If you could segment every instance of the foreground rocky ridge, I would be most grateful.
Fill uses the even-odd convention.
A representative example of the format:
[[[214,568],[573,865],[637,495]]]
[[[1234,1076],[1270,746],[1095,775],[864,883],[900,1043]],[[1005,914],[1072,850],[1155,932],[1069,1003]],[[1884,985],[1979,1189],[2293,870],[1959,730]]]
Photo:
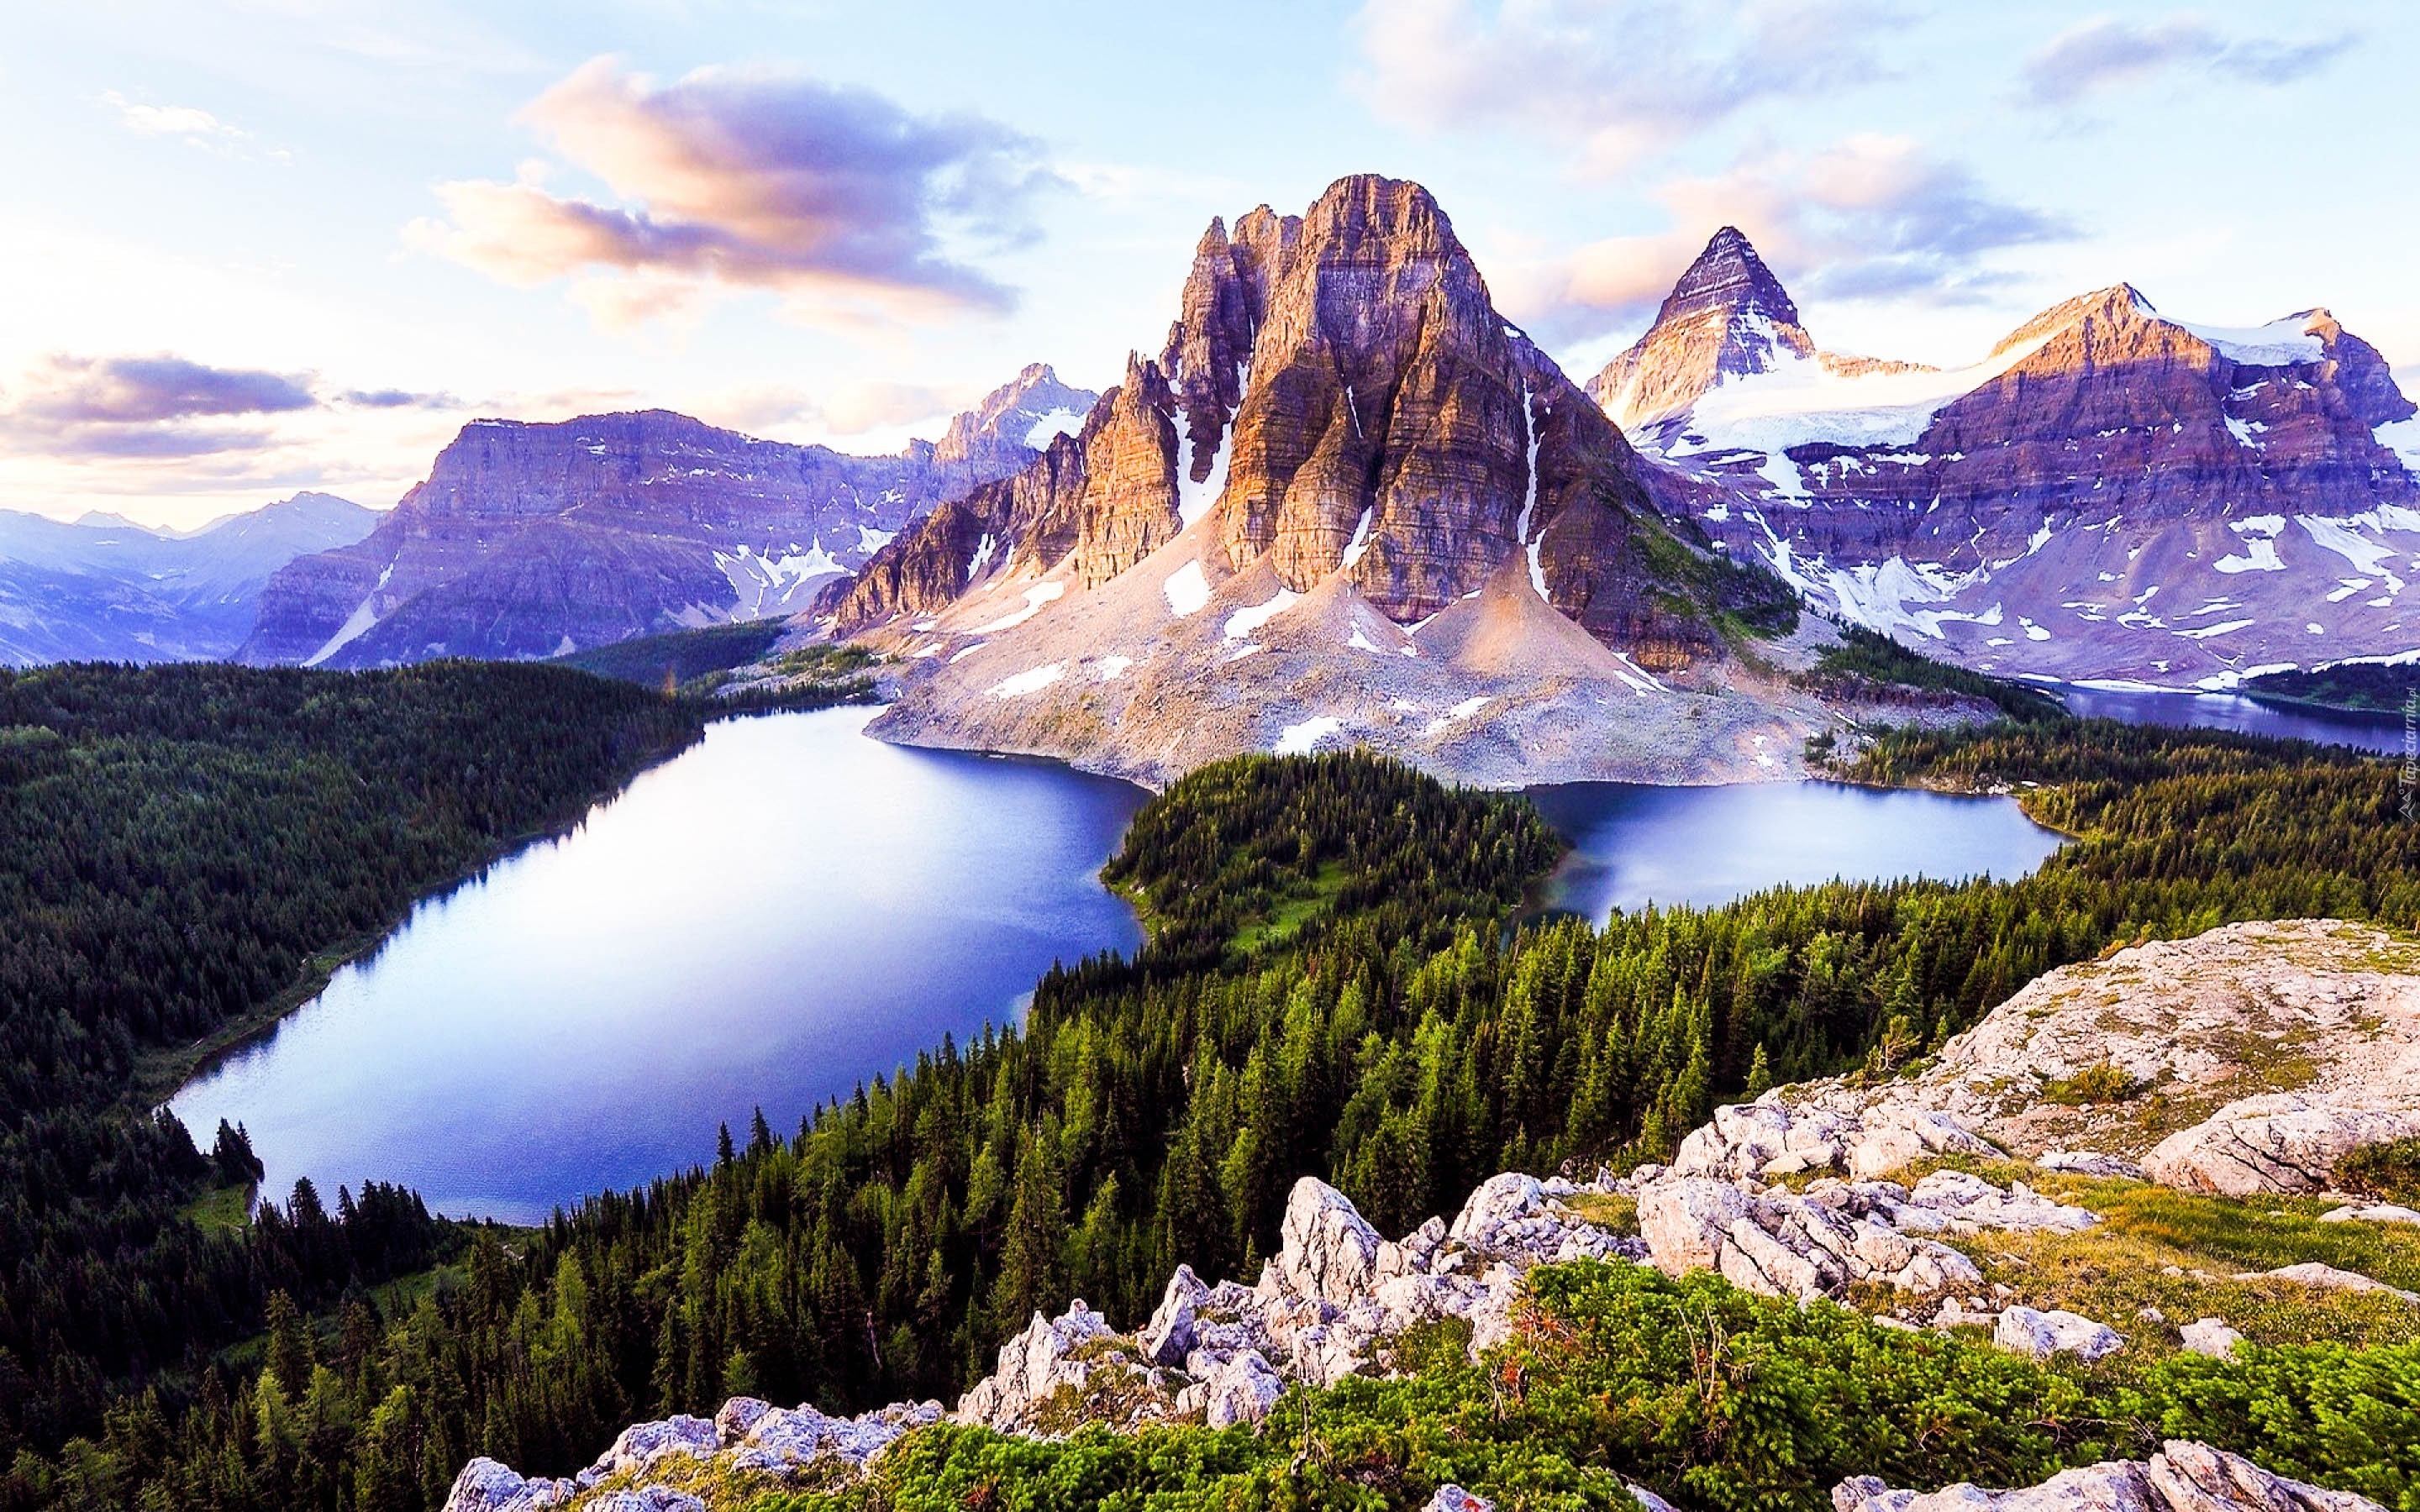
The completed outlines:
[[[818,588],[854,569],[937,503],[1023,468],[1091,406],[1094,394],[1063,386],[1049,367],[1035,363],[955,421],[939,444],[916,440],[900,455],[865,457],[754,439],[664,410],[589,416],[556,424],[475,420],[437,457],[430,473],[365,540],[292,562],[269,583],[240,660],[360,668],[441,656],[546,656],[674,627],[781,615],[803,607]]]
[[[1079,1300],[1055,1319],[1036,1315],[949,1416],[1007,1433],[1056,1435],[1087,1424],[1258,1423],[1288,1387],[1387,1371],[1405,1332],[1448,1319],[1468,1323],[1473,1357],[1512,1336],[1524,1278],[1536,1266],[1588,1259],[1652,1265],[1670,1275],[1713,1270],[1746,1291],[1864,1307],[1884,1326],[1987,1331],[1993,1344],[2038,1358],[2068,1353],[2086,1362],[2125,1348],[2228,1354],[2243,1335],[2216,1317],[2174,1327],[2153,1311],[2110,1323],[1986,1286],[1976,1257],[2033,1236],[2089,1235],[2103,1216],[2006,1175],[1994,1180],[1943,1162],[2024,1160],[2044,1176],[2138,1184],[2149,1177],[2180,1192],[2281,1195],[2326,1187],[2346,1152],[2394,1134],[2420,1103],[2420,947],[2373,929],[2317,920],[2233,926],[2050,973],[1999,1007],[1916,1075],[1809,1083],[1721,1110],[1664,1166],[1601,1172],[1585,1184],[1507,1172],[1481,1184],[1450,1223],[1435,1217],[1399,1240],[1379,1236],[1342,1193],[1311,1178],[1297,1182],[1283,1216],[1280,1248],[1254,1284],[1206,1281],[1180,1266],[1150,1317],[1127,1334]],[[846,1421],[738,1397],[716,1417],[636,1425],[578,1478],[527,1481],[488,1459],[465,1468],[446,1512],[529,1512],[551,1507],[688,1512],[706,1504],[679,1489],[701,1464],[782,1480],[862,1468],[900,1435],[944,1416],[939,1403],[901,1404]],[[1970,1506],[2350,1512],[2375,1504],[2287,1480],[2201,1444],[2172,1443],[2148,1461],[2086,1466],[2022,1491],[1893,1491],[1868,1478],[1843,1483],[1835,1505],[1868,1512]],[[2188,1077],[2211,1105],[2189,1104],[2146,1129],[2137,1110],[2060,1101],[2071,1083],[2112,1065],[2141,1080],[2125,1103]],[[2324,1116],[2322,1138],[2249,1134],[2237,1089],[2285,1081]],[[2385,1308],[2420,1307],[2420,1297],[2314,1261],[2240,1280],[2319,1296],[2363,1288]],[[2172,1153],[2208,1149],[2213,1129],[2291,1158],[2219,1165]],[[2420,1223],[2420,1214],[2372,1204],[2325,1215],[2342,1222]],[[1465,1512],[1477,1501],[1449,1487],[1433,1506]]]
[[[1593,380],[1590,392],[1645,454],[1673,471],[1673,500],[1740,557],[1768,562],[1812,600],[1939,655],[1987,671],[2175,687],[2229,687],[2252,671],[2404,652],[2413,639],[2400,597],[2420,547],[2420,423],[2380,354],[2320,308],[2245,330],[2191,324],[2166,316],[2129,285],[2094,291],[2045,311],[2009,334],[1980,363],[1949,372],[1821,351],[1745,238],[1726,227],[1683,278],[1652,329]]]

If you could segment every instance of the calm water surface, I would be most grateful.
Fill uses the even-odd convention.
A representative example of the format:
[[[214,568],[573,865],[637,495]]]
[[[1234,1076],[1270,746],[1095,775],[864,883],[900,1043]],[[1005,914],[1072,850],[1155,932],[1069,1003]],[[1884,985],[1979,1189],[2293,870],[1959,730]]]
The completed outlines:
[[[416,1187],[437,1211],[531,1221],[590,1192],[630,1185],[711,1157],[719,1120],[742,1138],[756,1105],[785,1134],[813,1105],[939,1044],[1010,1017],[1051,962],[1140,945],[1135,917],[1094,876],[1147,795],[1133,786],[1049,764],[892,747],[860,734],[874,711],[859,708],[719,722],[693,750],[642,776],[570,834],[514,855],[471,884],[422,905],[377,954],[339,972],[319,998],[179,1092],[172,1104],[205,1149],[220,1117],[245,1122],[277,1195],[307,1174],[332,1204],[337,1185],[373,1177]]]
[[[2262,735],[2348,745],[2376,752],[2400,754],[2403,749],[2403,722],[2396,716],[2273,705],[2238,694],[2121,691],[2058,686],[2045,688],[2079,717],[2114,718],[2134,723],[2215,728]]]
[[[1852,879],[2012,877],[2030,872],[2057,848],[2061,837],[2026,818],[2012,798],[1959,796],[1814,782],[1683,787],[1591,782],[1540,786],[1528,792],[1541,812],[1575,847],[1544,887],[1544,904],[1601,920],[1617,908],[1635,911],[1648,903],[1707,906],[1775,886]]]

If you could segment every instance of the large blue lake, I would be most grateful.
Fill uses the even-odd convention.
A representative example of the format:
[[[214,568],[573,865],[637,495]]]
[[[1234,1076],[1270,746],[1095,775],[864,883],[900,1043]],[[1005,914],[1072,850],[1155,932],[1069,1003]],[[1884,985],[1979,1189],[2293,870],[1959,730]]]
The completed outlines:
[[[337,1185],[371,1177],[416,1187],[437,1211],[531,1222],[587,1193],[631,1185],[712,1157],[719,1121],[743,1139],[754,1107],[786,1134],[812,1107],[940,1043],[1010,1019],[1051,962],[1140,944],[1134,914],[1095,879],[1146,793],[1054,764],[898,748],[861,736],[872,709],[856,708],[718,722],[697,748],[644,774],[570,833],[520,851],[465,886],[422,904],[376,954],[341,970],[319,997],[182,1089],[171,1104],[205,1146],[221,1117],[243,1122],[269,1168],[264,1192],[279,1196],[307,1174],[332,1203]]]
[[[181,1089],[172,1104],[205,1146],[222,1116],[247,1125],[277,1195],[306,1174],[328,1195],[369,1177],[411,1185],[439,1211],[529,1222],[595,1191],[632,1185],[711,1158],[718,1122],[742,1132],[755,1107],[784,1134],[815,1105],[940,1043],[1011,1019],[1051,962],[1140,945],[1134,916],[1096,880],[1145,793],[1056,764],[892,747],[865,737],[865,708],[720,722],[689,752],[644,775],[566,836],[534,844],[416,911],[375,954],[340,971],[318,998]],[[1784,883],[1846,878],[2016,876],[2036,867],[2058,843],[2009,801],[1807,783],[1682,788],[1591,783],[1538,788],[1531,796],[1575,846],[1544,901],[1594,918],[1652,903],[1707,904]],[[2373,733],[2237,700],[2218,709],[2178,695],[2094,695],[2077,711],[2319,735]]]

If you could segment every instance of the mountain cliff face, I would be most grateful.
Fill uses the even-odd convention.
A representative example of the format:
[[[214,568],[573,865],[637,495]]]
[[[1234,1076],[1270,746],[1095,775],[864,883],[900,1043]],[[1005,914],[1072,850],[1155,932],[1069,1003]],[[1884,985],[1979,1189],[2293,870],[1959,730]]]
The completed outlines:
[[[308,492],[186,532],[153,531],[114,517],[89,515],[72,524],[0,511],[0,663],[21,666],[72,658],[151,662],[225,656],[241,641],[253,624],[256,603],[272,575],[295,558],[357,541],[379,522],[379,513],[331,495]]]
[[[1786,297],[1735,232],[1722,232],[1683,279],[1654,327],[1591,383],[1591,394],[1649,455],[1681,473],[1689,512],[1736,554],[1766,561],[1820,604],[1987,671],[2222,687],[2259,669],[2405,651],[2414,637],[2400,598],[2420,524],[2412,463],[2420,456],[2420,424],[2380,354],[2319,308],[2247,330],[2172,320],[2128,285],[2069,300],[2024,323],[1973,366],[1944,371],[1837,356],[1813,348]]]
[[[802,607],[814,589],[853,570],[936,502],[1021,468],[1093,400],[1037,363],[954,423],[939,444],[917,442],[897,457],[853,457],[825,448],[759,440],[663,410],[594,416],[551,424],[484,419],[468,424],[380,528],[357,545],[296,562],[271,583],[242,660],[366,667],[445,655],[522,657],[552,655],[669,627],[781,614]]]
[[[1205,232],[1185,279],[1178,316],[1156,356],[1138,355],[1078,431],[1016,478],[978,489],[879,552],[857,579],[826,589],[817,609],[834,632],[885,637],[918,668],[883,728],[920,740],[1042,750],[1149,778],[1233,749],[1335,736],[1404,748],[1487,733],[1549,763],[1606,761],[1626,772],[1686,691],[1707,709],[1739,688],[1731,640],[1755,626],[1785,633],[1795,614],[1780,583],[1714,554],[1693,524],[1665,521],[1639,480],[1645,468],[1606,416],[1516,328],[1504,321],[1444,213],[1419,185],[1367,176],[1339,180],[1300,218],[1263,208]],[[1644,744],[1612,757],[1584,714],[1551,739],[1505,720],[1541,707],[1553,680],[1573,704],[1656,702],[1656,713],[1629,712]],[[1792,748],[1821,711],[1796,704],[1763,733]],[[1748,736],[1693,715],[1735,761],[1753,756]]]

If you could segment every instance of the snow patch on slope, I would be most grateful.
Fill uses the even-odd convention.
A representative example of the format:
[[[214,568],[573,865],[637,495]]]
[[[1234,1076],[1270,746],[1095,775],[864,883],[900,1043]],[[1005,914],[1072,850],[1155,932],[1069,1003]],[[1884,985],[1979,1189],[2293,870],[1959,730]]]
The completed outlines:
[[[1197,612],[1208,604],[1211,591],[1200,561],[1185,563],[1163,581],[1163,593],[1175,615],[1182,617]]]

